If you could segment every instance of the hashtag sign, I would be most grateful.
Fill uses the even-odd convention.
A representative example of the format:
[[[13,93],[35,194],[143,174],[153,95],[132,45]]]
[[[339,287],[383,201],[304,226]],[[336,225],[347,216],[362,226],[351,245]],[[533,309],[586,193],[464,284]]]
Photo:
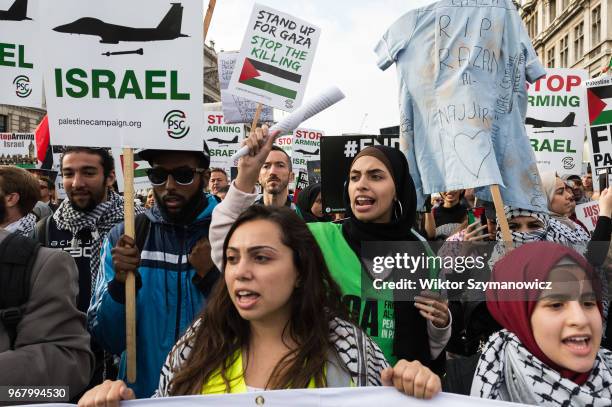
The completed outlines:
[[[358,148],[358,144],[357,141],[347,141],[345,145],[345,147],[344,151],[345,157],[350,158],[354,157],[357,153]]]

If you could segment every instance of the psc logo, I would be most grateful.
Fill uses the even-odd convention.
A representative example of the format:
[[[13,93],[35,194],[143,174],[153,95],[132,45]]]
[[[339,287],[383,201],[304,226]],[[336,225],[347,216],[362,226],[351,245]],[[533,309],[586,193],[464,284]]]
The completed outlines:
[[[569,170],[574,168],[575,166],[574,160],[573,157],[564,157],[562,161],[564,169]]]
[[[168,136],[174,139],[180,139],[186,136],[190,132],[190,127],[186,123],[186,116],[184,112],[179,110],[171,110],[164,116],[163,122],[166,123]]]
[[[15,91],[17,96],[21,98],[26,98],[32,93],[32,89],[30,87],[30,78],[24,75],[19,75],[14,79],[13,83],[15,86]]]

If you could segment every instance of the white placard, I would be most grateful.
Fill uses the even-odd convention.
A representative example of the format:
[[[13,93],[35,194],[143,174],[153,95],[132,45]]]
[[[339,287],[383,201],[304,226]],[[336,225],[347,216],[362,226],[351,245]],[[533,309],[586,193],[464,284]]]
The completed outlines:
[[[581,69],[546,69],[547,75],[528,87],[528,107],[526,121],[526,130],[536,157],[536,163],[540,172],[556,171],[559,175],[570,174],[581,175],[582,169],[583,143],[587,118],[586,103],[583,84],[588,78],[588,71]]]
[[[228,87],[231,79],[239,52],[235,52],[222,52],[218,53],[218,68],[222,106],[225,123],[231,124],[234,123],[242,123],[251,124],[253,120],[258,104],[245,98],[233,95],[227,92]],[[273,109],[268,106],[262,106],[259,122],[273,122]]]
[[[231,156],[241,147],[241,143],[245,136],[244,126],[238,123],[230,124],[225,122],[223,112],[218,109],[218,106],[210,106],[210,104],[205,104],[205,125],[204,138],[209,148],[211,161],[210,168],[223,168],[229,177],[231,173],[231,168],[235,166]]]
[[[326,134],[324,132],[317,130],[302,128],[298,128],[293,132],[292,147],[292,155],[291,153],[293,173],[297,175],[301,172],[308,174],[307,165],[309,161],[320,161],[320,138]]]
[[[39,36],[39,0],[0,0],[0,104],[35,107],[42,108],[42,70],[40,62],[41,42]]]
[[[286,111],[291,111],[301,105],[306,85],[313,61],[321,30],[317,27],[301,19],[265,6],[255,4],[230,83],[228,90],[231,94]]]
[[[41,41],[44,46],[46,93],[51,134],[56,144],[189,150],[201,150],[203,120],[201,106],[203,91],[202,74],[203,70],[202,3],[197,0],[183,0],[180,4],[159,0],[137,1],[107,0],[103,2],[90,0],[55,0],[41,2]]]
[[[25,168],[35,168],[37,163],[37,159],[35,137],[35,133],[0,133],[0,165],[13,165]]]

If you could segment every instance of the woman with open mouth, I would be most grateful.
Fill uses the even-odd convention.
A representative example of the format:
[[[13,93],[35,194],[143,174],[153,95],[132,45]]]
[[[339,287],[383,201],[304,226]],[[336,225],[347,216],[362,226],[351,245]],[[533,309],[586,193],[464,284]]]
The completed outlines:
[[[365,332],[378,344],[388,361],[392,364],[401,359],[416,360],[438,372],[444,371],[444,348],[450,336],[450,314],[446,303],[433,293],[423,293],[415,298],[398,298],[398,290],[373,290],[372,280],[376,278],[364,263],[362,255],[362,246],[379,242],[411,242],[419,253],[431,254],[424,240],[413,230],[416,214],[416,191],[409,173],[407,160],[399,150],[383,146],[372,146],[364,149],[353,159],[344,189],[345,206],[347,218],[341,223],[319,222],[307,224],[323,254],[331,276],[340,288],[342,299]],[[255,130],[245,142],[251,152],[239,161],[237,178],[232,184],[224,201],[216,208],[211,225],[211,239],[212,257],[215,264],[220,265],[222,260],[222,249],[220,245],[237,216],[254,203],[257,196],[253,193],[259,171],[272,147],[274,133],[268,137],[267,125]]]
[[[602,336],[601,282],[586,259],[573,249],[551,242],[526,243],[495,263],[491,281],[510,283],[546,282],[546,289],[499,289],[487,291],[487,305],[492,315],[504,329],[492,335],[480,353],[469,359],[459,359],[448,369],[444,387],[446,391],[468,394],[472,396],[542,406],[612,406],[612,352],[600,347]]]
[[[441,390],[440,378],[418,362],[402,361],[391,369],[380,349],[362,330],[345,319],[339,289],[331,277],[317,243],[302,220],[290,209],[256,205],[251,207],[238,218],[229,231],[223,245],[223,277],[216,285],[207,306],[172,350],[163,366],[156,397],[203,394],[241,393],[277,389],[368,386],[388,385],[416,398],[431,398]],[[121,381],[108,381],[85,393],[78,406],[118,405],[119,400],[135,398],[133,392]]]

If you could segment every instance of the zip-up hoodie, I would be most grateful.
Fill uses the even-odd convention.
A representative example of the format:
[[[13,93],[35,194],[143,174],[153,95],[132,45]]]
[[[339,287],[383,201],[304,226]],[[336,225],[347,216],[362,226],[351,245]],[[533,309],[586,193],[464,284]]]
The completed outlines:
[[[218,201],[212,196],[207,196],[207,205],[190,225],[178,225],[170,223],[163,218],[157,206],[145,212],[150,222],[148,233],[141,252],[141,259],[137,279],[136,316],[137,379],[134,384],[128,384],[139,398],[150,397],[156,390],[162,365],[170,350],[197,316],[205,304],[207,295],[219,274],[217,270],[211,270],[203,279],[199,279],[195,270],[188,261],[188,255],[197,241],[208,235],[212,212]],[[105,350],[122,356],[118,379],[126,378],[125,305],[124,285],[114,279],[115,273],[112,261],[111,250],[124,232],[124,224],[120,223],[111,230],[102,247],[100,269],[88,313],[88,329]]]

